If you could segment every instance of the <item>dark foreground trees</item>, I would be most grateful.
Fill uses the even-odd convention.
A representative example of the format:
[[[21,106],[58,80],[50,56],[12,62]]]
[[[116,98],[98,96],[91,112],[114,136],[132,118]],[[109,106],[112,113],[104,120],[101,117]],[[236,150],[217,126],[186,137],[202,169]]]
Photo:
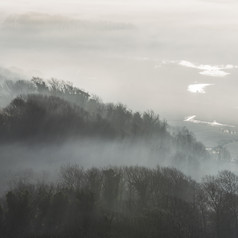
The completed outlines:
[[[216,176],[209,176],[204,178],[203,182],[199,184],[175,169],[167,168],[148,169],[143,167],[131,167],[83,170],[78,165],[62,167],[58,182],[53,184],[39,183],[18,182],[2,197],[0,205],[0,237],[40,237],[91,237],[125,237],[131,238],[135,237],[188,238],[220,238],[226,237],[233,238],[237,237],[238,191],[238,176],[228,171],[222,171]]]

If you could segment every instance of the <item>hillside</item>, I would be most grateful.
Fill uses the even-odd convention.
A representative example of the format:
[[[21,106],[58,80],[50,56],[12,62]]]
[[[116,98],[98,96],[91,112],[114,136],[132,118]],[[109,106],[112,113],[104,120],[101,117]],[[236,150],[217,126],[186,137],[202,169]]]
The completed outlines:
[[[126,164],[133,165],[139,164],[145,166],[153,167],[157,165],[172,166],[182,170],[186,173],[195,177],[198,177],[211,167],[216,169],[223,168],[224,163],[229,165],[230,156],[228,151],[222,147],[214,153],[209,152],[204,145],[196,140],[193,134],[185,128],[174,128],[170,126],[155,113],[152,111],[141,113],[132,111],[122,104],[103,103],[99,98],[92,96],[68,83],[60,81],[53,80],[46,82],[39,78],[34,78],[30,81],[5,81],[2,85],[1,92],[8,92],[0,95],[6,99],[3,101],[12,100],[9,104],[2,109],[0,116],[0,136],[2,156],[9,156],[9,151],[5,148],[11,144],[16,145],[17,150],[21,151],[23,157],[30,157],[24,153],[33,154],[28,151],[29,145],[33,148],[40,146],[48,149],[53,145],[63,146],[68,143],[70,154],[67,156],[69,161],[77,161],[77,157],[91,157],[90,165],[104,160],[103,165],[112,164],[118,164],[118,161],[124,161]],[[57,157],[62,163],[60,154],[56,154],[49,157]],[[95,154],[91,151],[98,151],[98,144],[101,144],[100,151]],[[19,144],[24,146],[28,149],[20,150]],[[82,146],[86,140],[88,141],[87,146]],[[56,153],[54,149],[47,153]],[[96,156],[99,152],[101,156]],[[117,158],[120,154],[122,158]]]

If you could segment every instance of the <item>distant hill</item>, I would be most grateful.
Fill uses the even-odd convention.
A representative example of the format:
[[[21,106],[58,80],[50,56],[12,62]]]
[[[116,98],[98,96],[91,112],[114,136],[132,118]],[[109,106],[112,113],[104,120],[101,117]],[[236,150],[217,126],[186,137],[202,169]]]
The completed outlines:
[[[68,140],[76,140],[86,138],[92,140],[97,139],[105,141],[116,141],[121,143],[135,145],[146,148],[148,158],[153,164],[160,163],[168,164],[180,169],[192,170],[197,169],[205,162],[209,162],[211,159],[228,162],[231,158],[228,151],[222,147],[216,148],[214,153],[207,149],[202,143],[198,142],[192,133],[184,127],[179,129],[170,127],[166,121],[160,119],[159,115],[151,111],[141,113],[132,111],[122,104],[105,104],[98,98],[63,81],[52,80],[47,82],[39,78],[34,78],[30,81],[21,80],[17,81],[6,81],[2,84],[1,95],[12,101],[0,111],[0,138],[1,144],[16,143],[38,144],[41,143],[63,143]]]

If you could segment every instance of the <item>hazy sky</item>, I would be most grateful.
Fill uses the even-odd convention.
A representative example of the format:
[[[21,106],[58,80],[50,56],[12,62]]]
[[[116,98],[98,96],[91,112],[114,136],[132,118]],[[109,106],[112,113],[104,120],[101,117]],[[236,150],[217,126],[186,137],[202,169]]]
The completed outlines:
[[[0,5],[0,73],[4,74],[6,69],[13,71],[30,79],[33,75],[48,78],[52,77],[73,82],[82,89],[98,95],[105,101],[121,102],[136,110],[153,109],[164,117],[171,119],[177,117],[181,118],[191,115],[197,115],[201,119],[216,120],[222,123],[236,123],[238,108],[237,92],[238,84],[238,61],[238,17],[237,13],[238,2],[230,0],[155,0],[110,0],[106,1],[96,0],[27,0],[1,0]]]

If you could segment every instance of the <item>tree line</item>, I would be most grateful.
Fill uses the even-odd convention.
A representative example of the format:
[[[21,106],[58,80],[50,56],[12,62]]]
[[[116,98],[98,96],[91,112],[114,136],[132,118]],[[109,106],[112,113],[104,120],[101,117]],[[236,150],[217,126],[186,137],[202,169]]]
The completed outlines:
[[[57,125],[57,123],[61,124],[56,127],[61,127],[62,136],[65,130],[72,132],[70,125],[74,126],[74,131],[80,130],[80,133],[83,133],[83,126],[89,134],[98,130],[105,136],[109,135],[123,137],[130,135],[143,135],[155,133],[159,134],[166,133],[167,125],[166,121],[160,120],[159,116],[151,111],[142,113],[136,112],[134,113],[125,106],[121,104],[104,104],[97,96],[91,96],[86,92],[75,87],[69,83],[53,79],[46,82],[39,78],[33,78],[31,81],[23,80],[14,81],[8,80],[3,83],[1,90],[1,96],[8,92],[7,96],[12,95],[10,104],[3,108],[0,115],[1,125],[7,127],[9,132],[14,125],[26,120],[32,121],[38,128],[38,131],[46,128],[39,128],[44,126],[54,128],[53,124]],[[33,128],[25,129],[24,127],[23,131],[28,131]],[[30,123],[23,124],[30,126]],[[47,122],[52,125],[47,126]],[[60,122],[57,122],[57,117]],[[34,129],[32,134],[35,134]],[[17,125],[18,128],[22,126]],[[51,133],[56,134],[55,131]]]
[[[139,112],[134,113],[130,111],[124,106],[120,104],[116,105],[110,104],[105,106],[103,113],[92,114],[87,110],[75,104],[69,102],[59,97],[49,95],[33,94],[28,94],[19,96],[12,100],[11,103],[0,112],[0,124],[1,136],[5,139],[22,139],[36,136],[40,140],[40,136],[51,137],[55,139],[59,135],[63,136],[70,135],[74,136],[85,135],[99,135],[104,137],[119,138],[141,136],[150,136],[154,135],[159,136],[169,136],[167,129],[167,122],[159,120],[159,116],[152,112],[146,112],[141,115]]]
[[[57,183],[46,183],[42,182],[33,183],[26,180],[17,180],[11,188],[0,200],[0,236],[4,238],[15,237],[41,238],[56,237],[85,237],[93,238],[100,237],[151,238],[155,237],[168,238],[222,238],[226,237],[235,238],[238,234],[238,176],[228,171],[219,172],[217,176],[206,176],[199,184],[176,169],[158,167],[154,169],[150,169],[143,167],[114,167],[101,169],[93,168],[85,170],[76,165],[62,166]]]

